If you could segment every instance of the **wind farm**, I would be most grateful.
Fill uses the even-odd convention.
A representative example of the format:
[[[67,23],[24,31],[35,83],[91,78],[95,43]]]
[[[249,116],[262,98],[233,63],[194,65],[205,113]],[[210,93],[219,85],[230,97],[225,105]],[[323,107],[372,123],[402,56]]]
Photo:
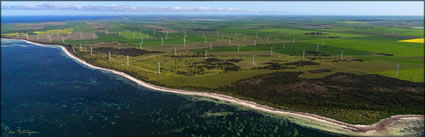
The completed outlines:
[[[372,125],[384,119],[399,115],[424,115],[424,48],[423,44],[424,30],[413,28],[424,24],[413,17],[392,18],[388,17],[378,17],[374,19],[358,17],[314,17],[268,16],[264,17],[248,16],[229,17],[223,16],[200,17],[169,16],[166,21],[153,16],[143,17],[114,18],[79,21],[67,21],[43,25],[40,29],[40,23],[25,23],[28,29],[18,29],[22,24],[14,24],[2,25],[2,38],[21,39],[37,43],[60,45],[72,55],[91,65],[120,72],[147,83],[169,89],[181,90],[203,94],[216,94],[253,102],[276,109],[315,115],[354,125]]]

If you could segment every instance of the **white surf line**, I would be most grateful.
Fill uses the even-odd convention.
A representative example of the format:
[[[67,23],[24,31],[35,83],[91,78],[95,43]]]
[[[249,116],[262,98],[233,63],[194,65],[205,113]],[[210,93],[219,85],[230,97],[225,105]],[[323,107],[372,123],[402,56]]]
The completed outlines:
[[[73,59],[89,67],[101,70],[108,71],[121,76],[130,80],[144,87],[160,91],[179,94],[186,95],[191,95],[207,97],[225,101],[235,104],[247,107],[253,109],[280,115],[291,116],[299,118],[303,118],[321,123],[333,125],[347,130],[341,134],[348,132],[355,133],[366,133],[364,132],[357,132],[361,129],[368,128],[372,128],[371,130],[367,130],[367,132],[371,132],[376,131],[376,125],[382,121],[388,119],[388,118],[382,120],[374,124],[370,125],[355,125],[343,122],[314,114],[307,113],[301,112],[294,112],[277,109],[268,106],[255,103],[255,102],[243,100],[233,97],[225,95],[213,93],[198,92],[176,89],[167,88],[158,86],[142,81],[127,74],[123,72],[105,68],[95,66],[89,63],[84,60],[77,57],[70,53],[64,46],[56,45],[51,46],[57,46],[61,48],[64,52],[67,55]],[[410,116],[413,118],[421,118],[421,116],[423,120],[423,115],[398,115],[390,117],[390,118],[408,116]],[[50,47],[50,45],[45,45],[28,41],[24,39],[23,41],[36,45],[41,46]]]

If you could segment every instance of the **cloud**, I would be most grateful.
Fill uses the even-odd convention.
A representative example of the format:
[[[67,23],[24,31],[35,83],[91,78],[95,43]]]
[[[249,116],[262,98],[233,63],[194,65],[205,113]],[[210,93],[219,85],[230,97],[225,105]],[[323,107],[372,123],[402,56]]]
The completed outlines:
[[[4,10],[66,10],[89,11],[104,11],[127,12],[158,12],[162,13],[169,12],[191,12],[214,13],[218,12],[227,13],[282,13],[284,12],[272,11],[261,11],[247,10],[243,10],[236,8],[226,8],[202,7],[183,7],[179,6],[165,7],[140,6],[126,5],[118,5],[114,4],[109,6],[98,6],[88,5],[84,6],[76,4],[56,4],[44,3],[42,4],[19,5],[6,5],[4,4],[0,7]]]

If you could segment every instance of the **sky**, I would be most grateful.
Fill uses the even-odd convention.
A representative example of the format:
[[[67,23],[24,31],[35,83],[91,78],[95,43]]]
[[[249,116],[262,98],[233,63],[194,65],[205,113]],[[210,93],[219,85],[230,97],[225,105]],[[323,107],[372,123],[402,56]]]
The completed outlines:
[[[244,2],[228,1],[220,2],[208,1],[204,2],[198,1],[176,2],[165,1],[161,2],[147,2],[139,1],[133,2],[129,1],[113,2],[88,1],[70,2],[51,2],[35,1],[19,2],[1,1],[1,8],[2,16],[27,15],[142,15],[163,14],[216,15],[350,15],[354,16],[358,15],[375,16],[424,16],[424,1],[409,1],[405,2],[397,1],[383,1],[379,2],[365,1],[352,1],[348,2],[326,1],[319,1],[315,2],[309,1],[293,2],[295,1],[263,2]]]

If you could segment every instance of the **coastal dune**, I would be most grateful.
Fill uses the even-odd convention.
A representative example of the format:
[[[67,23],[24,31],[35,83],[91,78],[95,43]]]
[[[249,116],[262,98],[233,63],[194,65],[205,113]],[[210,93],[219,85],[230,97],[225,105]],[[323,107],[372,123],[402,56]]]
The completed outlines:
[[[88,67],[113,73],[128,79],[138,84],[138,85],[159,91],[179,94],[186,95],[199,96],[211,98],[224,101],[233,104],[238,105],[259,111],[281,116],[303,126],[323,130],[329,132],[347,135],[358,136],[391,136],[414,135],[418,133],[413,130],[406,130],[406,128],[423,128],[424,124],[424,115],[398,115],[387,118],[371,125],[355,125],[336,120],[313,114],[276,109],[265,105],[258,104],[254,102],[240,99],[225,95],[213,93],[201,92],[184,90],[167,88],[154,85],[135,78],[123,72],[101,67],[95,66],[74,55],[63,46],[59,45],[46,45],[24,40],[25,42],[36,45],[48,47],[57,46],[68,56],[74,60]]]

